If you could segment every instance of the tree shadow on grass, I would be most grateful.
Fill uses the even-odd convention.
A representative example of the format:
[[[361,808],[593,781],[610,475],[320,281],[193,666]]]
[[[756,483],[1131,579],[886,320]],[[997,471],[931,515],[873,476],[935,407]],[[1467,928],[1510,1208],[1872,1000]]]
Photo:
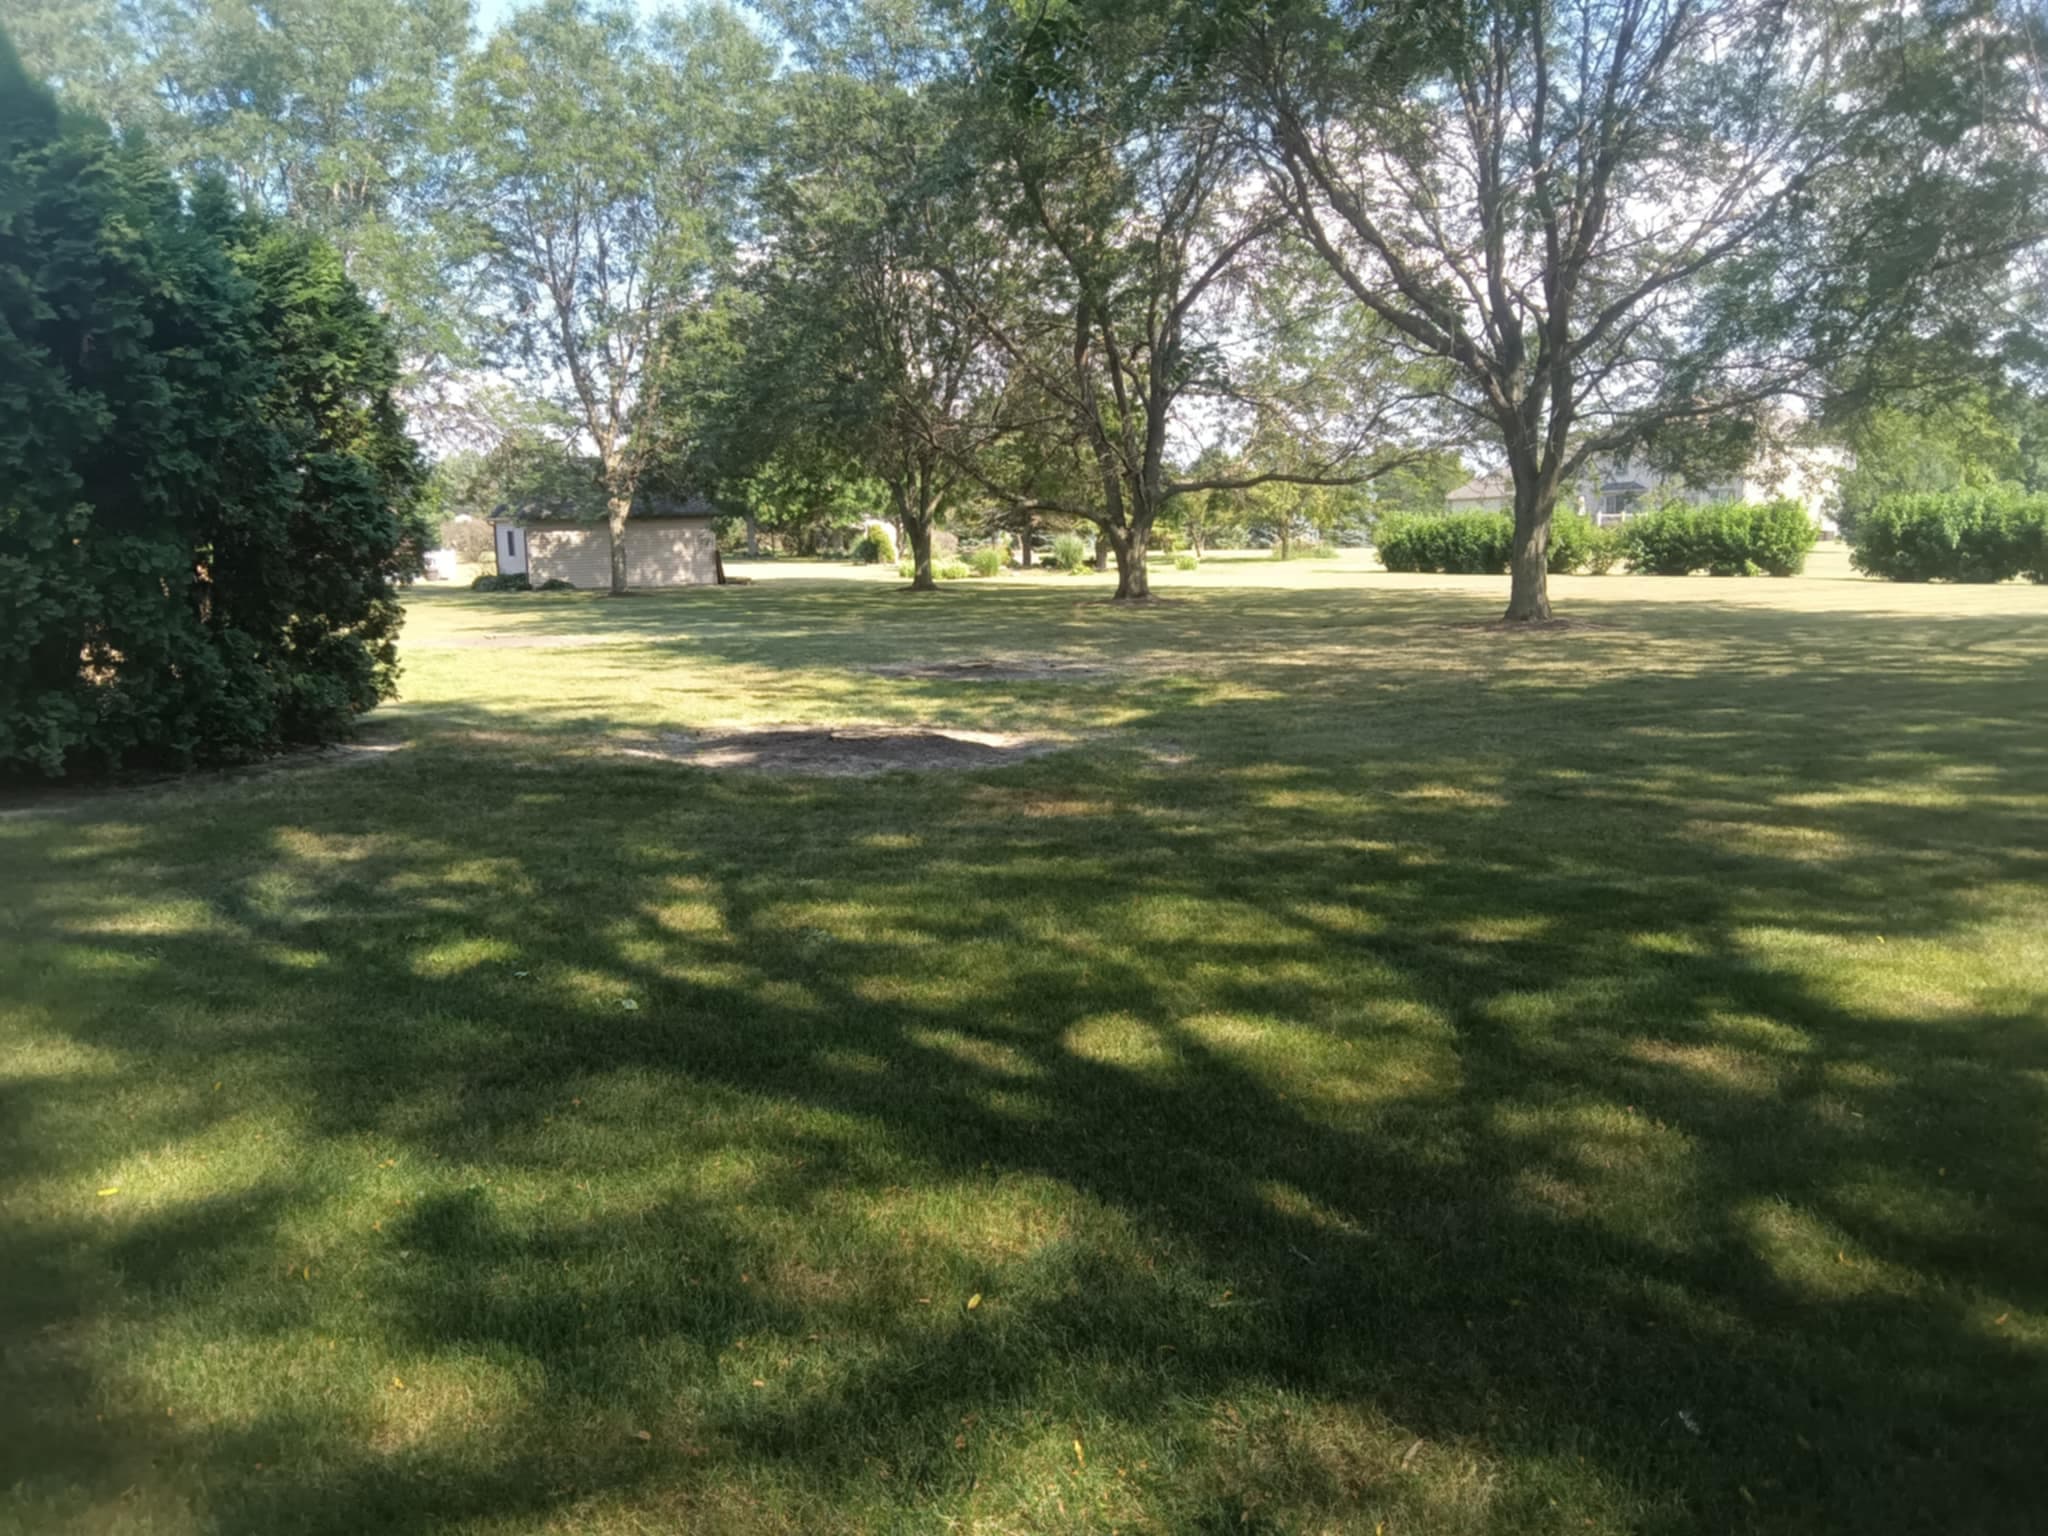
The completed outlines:
[[[1893,636],[1830,619],[1828,670],[1785,670],[1812,637],[1791,621],[1711,672],[1658,656],[1604,677],[1544,658],[1484,674],[1420,665],[1360,678],[1337,654],[1213,697],[1167,699],[1126,729],[1179,744],[1173,768],[1116,741],[987,776],[841,785],[591,762],[573,791],[516,755],[466,747],[479,804],[438,804],[439,759],[393,764],[373,794],[250,789],[198,826],[171,817],[74,846],[9,929],[52,957],[85,947],[111,962],[78,996],[44,993],[42,1028],[164,1080],[162,1102],[120,1142],[132,1156],[226,1114],[172,1086],[210,1074],[287,1106],[308,1142],[402,1158],[405,1191],[331,1310],[366,1352],[423,1362],[405,1390],[440,1405],[472,1369],[504,1378],[488,1409],[422,1408],[383,1392],[190,1427],[122,1416],[118,1430],[179,1473],[101,1460],[110,1433],[74,1404],[124,1400],[141,1368],[93,1325],[286,1336],[328,1315],[274,1304],[277,1244],[316,1216],[313,1190],[181,1207],[136,1229],[35,1222],[6,1262],[45,1276],[8,1361],[51,1407],[9,1477],[38,1489],[170,1479],[221,1529],[331,1531],[604,1520],[621,1507],[704,1528],[901,1524],[965,1511],[1051,1527],[1133,1516],[1184,1529],[1285,1529],[1395,1517],[1421,1529],[2023,1529],[2048,1402],[2037,1345],[1996,1319],[2048,1313],[2047,1214],[2034,1181],[2048,1046],[2038,986],[1979,987],[1969,972],[2010,962],[1980,931],[2041,874],[2043,742],[2019,707],[2039,658],[1928,660],[1890,680]],[[107,1082],[58,1070],[22,1108],[20,1146],[91,1111]],[[125,934],[108,915],[146,889],[208,914],[185,932]],[[74,1337],[61,1372],[40,1377],[14,1348],[51,1332]],[[1158,1456],[1152,1468],[1086,1466],[1068,1440]],[[1705,618],[1653,634],[1659,647],[1732,643]],[[1883,683],[1884,709],[1844,716],[1838,688]],[[22,1171],[54,1177],[78,1161],[60,1149]],[[304,1471],[251,1472],[285,1446]]]

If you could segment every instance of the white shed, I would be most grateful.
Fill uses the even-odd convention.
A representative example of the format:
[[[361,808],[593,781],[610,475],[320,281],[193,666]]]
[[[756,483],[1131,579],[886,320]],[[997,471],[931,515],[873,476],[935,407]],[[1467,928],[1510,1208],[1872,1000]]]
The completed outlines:
[[[556,509],[540,506],[504,507],[492,518],[497,571],[501,575],[525,574],[536,587],[551,579],[565,581],[574,587],[603,590],[610,586],[612,543],[608,521],[556,513]],[[717,510],[704,498],[694,496],[683,502],[651,497],[637,499],[624,529],[628,587],[653,588],[720,583],[723,578],[713,522]]]

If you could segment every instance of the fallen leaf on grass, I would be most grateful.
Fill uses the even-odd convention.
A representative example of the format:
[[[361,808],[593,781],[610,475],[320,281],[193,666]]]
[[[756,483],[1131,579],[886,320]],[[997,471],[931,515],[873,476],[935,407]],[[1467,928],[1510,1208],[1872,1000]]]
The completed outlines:
[[[120,1192],[120,1186],[109,1186],[97,1190],[97,1196],[102,1198],[111,1196]]]
[[[966,1304],[967,1309],[971,1310],[976,1309],[981,1305],[982,1297],[980,1293],[976,1293],[971,1295]]]
[[[652,1440],[651,1432],[644,1429],[634,1431],[634,1437],[638,1440],[644,1442],[648,1442]]]

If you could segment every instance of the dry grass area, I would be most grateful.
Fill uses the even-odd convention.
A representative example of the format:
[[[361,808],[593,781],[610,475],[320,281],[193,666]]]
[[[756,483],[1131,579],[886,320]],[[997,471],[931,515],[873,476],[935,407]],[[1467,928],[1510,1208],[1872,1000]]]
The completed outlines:
[[[421,592],[408,619],[404,699],[369,723],[371,754],[41,803],[0,832],[0,1532],[522,1532],[2017,1532],[2037,1526],[2048,1397],[2048,590],[1889,587],[1857,580],[1827,551],[1798,581],[1559,580],[1560,631],[1493,634],[1500,581],[1386,576],[1357,561],[1210,560],[1137,612],[1108,605],[1106,578],[1015,575],[908,597],[891,573],[755,565],[753,586],[639,597]],[[636,753],[669,743],[863,742],[926,734],[1054,750],[828,777]]]

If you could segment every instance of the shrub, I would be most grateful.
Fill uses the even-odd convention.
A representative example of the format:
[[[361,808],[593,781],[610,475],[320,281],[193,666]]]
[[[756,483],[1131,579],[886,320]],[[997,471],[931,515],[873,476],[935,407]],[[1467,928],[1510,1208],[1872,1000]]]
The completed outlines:
[[[1054,539],[1052,549],[1052,563],[1059,571],[1070,574],[1078,573],[1088,564],[1089,554],[1085,541],[1076,534],[1064,533]]]
[[[1700,549],[1696,509],[1680,503],[1643,511],[1630,518],[1619,528],[1619,543],[1633,573],[1684,577],[1704,563]]]
[[[1174,556],[1174,563],[1176,570],[1187,572],[1199,570],[1200,560],[1192,551],[1182,551]]]
[[[975,576],[984,578],[997,576],[1003,568],[1004,562],[1003,550],[994,546],[985,546],[972,552],[969,563]]]
[[[1594,574],[1605,574],[1619,557],[1617,530],[1599,526],[1579,513],[1559,511],[1553,517],[1546,557],[1547,570],[1552,574],[1566,574],[1583,571]]]
[[[1334,544],[1320,543],[1300,549],[1298,557],[1310,559],[1334,559],[1339,557],[1340,551]]]
[[[575,590],[573,583],[560,578],[549,578],[532,590],[547,592],[569,591]]]
[[[395,689],[399,581],[419,573],[430,530],[423,512],[424,472],[394,400],[399,364],[385,326],[324,240],[236,210],[215,186],[184,194],[143,145],[61,110],[0,50],[0,489],[0,771],[61,776],[82,771],[251,759],[289,743],[331,740]]]
[[[1634,571],[1645,574],[1678,576],[1700,571],[1719,576],[1797,575],[1819,536],[1804,508],[1792,500],[1758,503],[1726,502],[1695,506],[1674,503],[1633,517],[1619,530],[1619,545]]]
[[[507,592],[525,592],[533,590],[529,576],[523,573],[499,575],[487,573],[476,577],[471,585],[473,591],[488,593]],[[565,588],[570,584],[562,583]]]
[[[1507,571],[1512,553],[1513,519],[1502,513],[1473,512],[1437,514],[1391,514],[1382,518],[1376,531],[1376,547],[1382,563],[1388,571],[1502,575]]]
[[[1860,572],[1896,581],[1996,582],[2023,575],[2036,582],[2048,582],[2048,495],[2026,495],[2008,487],[1937,493],[1907,494],[1883,498],[1858,520],[1852,538],[1852,565]]]
[[[1604,575],[1611,571],[1623,556],[1618,528],[1594,525],[1590,526],[1589,542],[1581,568],[1587,574]]]
[[[966,578],[973,574],[972,569],[966,562],[956,559],[934,560],[933,573],[936,580],[956,580]]]
[[[898,561],[896,567],[899,577],[906,580],[914,579],[915,573],[915,561],[906,558]]]
[[[850,558],[855,564],[888,564],[897,561],[897,553],[893,537],[887,528],[871,524],[851,547]]]

